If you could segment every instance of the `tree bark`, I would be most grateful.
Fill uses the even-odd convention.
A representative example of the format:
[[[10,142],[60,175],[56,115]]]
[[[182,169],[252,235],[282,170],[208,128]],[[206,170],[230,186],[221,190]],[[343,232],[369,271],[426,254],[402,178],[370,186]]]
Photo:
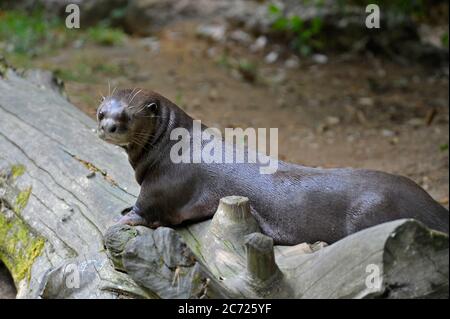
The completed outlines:
[[[236,196],[222,199],[214,219],[179,229],[162,228],[154,229],[114,225],[123,210],[133,205],[139,191],[125,153],[120,148],[109,145],[98,139],[94,131],[95,123],[73,106],[60,93],[51,77],[33,76],[29,81],[0,61],[0,258],[12,275],[20,298],[276,298],[373,298],[448,297],[448,236],[431,230],[414,220],[400,220],[373,227],[350,236],[330,246],[321,243],[292,246],[273,246],[271,239],[262,234],[252,215],[248,199]]]

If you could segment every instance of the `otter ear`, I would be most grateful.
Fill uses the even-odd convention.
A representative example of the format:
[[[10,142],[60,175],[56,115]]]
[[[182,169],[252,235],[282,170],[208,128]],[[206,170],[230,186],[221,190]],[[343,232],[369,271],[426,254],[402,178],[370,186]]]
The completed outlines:
[[[158,108],[158,104],[154,102],[152,103],[150,103],[146,105],[147,109],[148,109],[152,112],[154,113],[156,112]]]

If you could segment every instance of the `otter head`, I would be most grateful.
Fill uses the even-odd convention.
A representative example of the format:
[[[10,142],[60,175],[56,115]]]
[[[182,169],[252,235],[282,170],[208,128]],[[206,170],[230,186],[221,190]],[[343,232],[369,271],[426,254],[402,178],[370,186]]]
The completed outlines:
[[[128,146],[132,144],[138,145],[144,147],[146,143],[153,133],[159,108],[159,100],[157,95],[145,92],[139,89],[125,89],[113,92],[113,94],[103,99],[97,110],[98,134],[100,138],[110,143],[121,146]]]

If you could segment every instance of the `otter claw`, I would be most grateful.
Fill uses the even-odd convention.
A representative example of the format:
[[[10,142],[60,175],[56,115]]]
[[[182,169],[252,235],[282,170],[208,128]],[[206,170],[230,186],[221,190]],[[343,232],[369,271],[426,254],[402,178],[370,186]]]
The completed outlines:
[[[131,211],[120,218],[117,222],[119,224],[125,224],[131,226],[145,226],[150,228],[155,229],[163,225],[159,221],[149,222],[133,210],[131,210]]]
[[[125,224],[131,226],[138,226],[140,225],[147,226],[147,221],[142,217],[133,211],[132,211],[121,217],[118,221],[119,224]]]

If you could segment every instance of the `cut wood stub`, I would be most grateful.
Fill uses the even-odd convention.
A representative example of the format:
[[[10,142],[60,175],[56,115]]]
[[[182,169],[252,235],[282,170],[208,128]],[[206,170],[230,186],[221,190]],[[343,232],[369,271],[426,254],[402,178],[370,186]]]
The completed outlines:
[[[241,282],[246,281],[246,267],[245,236],[254,233],[261,231],[257,222],[251,213],[250,203],[248,198],[239,196],[229,196],[221,199],[216,212],[209,224],[204,226],[205,231],[200,236],[200,240],[196,241],[200,244],[201,249],[193,249],[208,268],[212,270],[216,277],[223,281],[238,297],[242,292],[238,290],[249,289],[240,284],[237,290],[235,282]]]
[[[247,197],[237,196],[230,196],[221,198],[219,205],[219,210],[220,208],[227,217],[231,220],[233,220],[238,222],[248,220],[246,219],[251,218],[250,207],[249,199]]]
[[[281,273],[275,261],[273,242],[273,239],[260,233],[253,233],[246,236],[245,241],[247,256],[247,269],[248,275],[252,280],[256,281],[259,285],[272,282],[275,279],[280,277]]]
[[[214,237],[222,241],[229,241],[230,244],[242,246],[244,245],[244,237],[248,234],[261,231],[261,230],[256,220],[251,213],[249,200],[247,197],[237,196],[229,196],[221,199],[217,210],[211,222],[208,232],[208,236]]]

